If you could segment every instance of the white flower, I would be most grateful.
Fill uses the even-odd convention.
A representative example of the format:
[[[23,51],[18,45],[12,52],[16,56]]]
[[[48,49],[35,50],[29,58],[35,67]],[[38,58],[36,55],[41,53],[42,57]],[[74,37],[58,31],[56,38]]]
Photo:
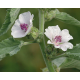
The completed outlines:
[[[49,26],[46,30],[45,28],[45,33],[44,33],[50,40],[49,39],[47,43],[49,44],[53,44],[55,48],[59,48],[63,50],[64,51],[68,50],[67,49],[67,48],[72,49],[73,48],[73,44],[72,44],[69,42],[67,42],[71,39],[72,39],[74,38],[70,35],[68,30],[67,29],[63,29],[62,32],[57,24],[56,26]]]
[[[30,31],[32,26],[32,22],[34,15],[32,14],[31,16],[31,14],[28,10],[28,12],[23,13],[19,15],[19,19],[16,20],[14,25],[13,26],[11,30],[12,31],[11,34],[14,38],[18,38],[25,37]]]

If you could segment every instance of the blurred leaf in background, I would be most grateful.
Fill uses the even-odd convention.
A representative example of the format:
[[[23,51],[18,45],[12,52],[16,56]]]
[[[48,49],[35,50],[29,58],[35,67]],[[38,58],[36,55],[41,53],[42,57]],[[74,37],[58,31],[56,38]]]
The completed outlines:
[[[43,71],[41,69],[45,67],[46,67],[46,66],[43,59],[42,54],[40,50],[40,48],[38,44],[37,43],[28,45],[22,47],[20,51],[16,54],[12,56],[8,56],[4,58],[4,59],[0,61],[0,72],[39,72]],[[52,26],[59,25],[61,29],[68,29],[70,34],[72,35],[74,39],[72,41],[71,39],[71,44],[72,42],[75,46],[77,43],[80,43],[80,27],[75,26],[61,22],[61,21],[54,19],[53,19],[50,21],[45,23],[45,28],[49,27],[47,26]],[[34,13],[34,16],[33,25],[37,27],[38,29],[39,25],[38,10],[37,8],[23,8],[21,9],[19,14],[25,12],[30,11],[33,15]],[[72,16],[78,20],[80,21],[80,16],[79,18],[80,14],[80,9],[74,8],[70,9],[72,8],[59,8],[58,10],[61,12],[65,12]],[[7,8],[0,8],[0,29],[4,21],[6,13],[7,13]],[[9,38],[7,37],[11,37],[11,28],[7,33],[2,36],[0,36],[0,42],[4,39]],[[80,71],[80,70],[78,70],[74,68],[72,69],[66,69],[60,70],[65,72],[67,71],[69,72],[74,71],[72,72]],[[21,40],[26,41],[26,37],[22,38],[17,40]],[[46,43],[48,39],[45,37]]]

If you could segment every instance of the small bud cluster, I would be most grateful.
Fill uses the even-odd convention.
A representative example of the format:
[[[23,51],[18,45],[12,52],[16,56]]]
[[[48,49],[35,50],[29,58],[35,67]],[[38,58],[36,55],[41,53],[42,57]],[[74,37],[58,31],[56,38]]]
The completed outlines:
[[[31,35],[35,40],[37,38],[39,34],[39,30],[35,27],[32,27],[31,30],[30,35],[31,33]]]
[[[56,15],[56,14],[60,12],[56,9],[57,10],[52,10],[48,12],[46,12],[44,16],[45,16],[45,21],[49,21],[53,19]]]
[[[47,45],[44,52],[45,52],[47,58],[50,59],[57,55],[57,49],[55,49],[53,45]]]

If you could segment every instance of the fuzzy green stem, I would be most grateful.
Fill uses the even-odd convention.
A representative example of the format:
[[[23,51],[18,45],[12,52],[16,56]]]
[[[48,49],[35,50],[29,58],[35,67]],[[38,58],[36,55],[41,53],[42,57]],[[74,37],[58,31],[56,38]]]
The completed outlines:
[[[43,38],[41,43],[39,43],[42,53],[45,63],[48,68],[48,69],[50,72],[54,72],[55,70],[53,68],[51,61],[48,60],[44,52],[45,46],[44,33],[44,14],[40,9],[39,12],[39,29],[43,34]]]
[[[24,42],[23,45],[28,45],[33,43],[37,43],[34,41],[30,41],[32,42]]]
[[[50,60],[53,60],[60,57],[69,57],[64,53],[62,54],[54,57]]]

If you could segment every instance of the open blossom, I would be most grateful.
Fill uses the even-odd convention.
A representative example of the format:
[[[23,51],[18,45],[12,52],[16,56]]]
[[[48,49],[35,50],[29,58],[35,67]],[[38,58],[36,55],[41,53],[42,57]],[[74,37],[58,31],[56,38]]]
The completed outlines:
[[[71,39],[72,39],[74,38],[70,35],[68,30],[67,29],[63,29],[62,32],[57,24],[56,26],[49,26],[46,30],[45,28],[45,33],[44,33],[50,40],[49,39],[47,43],[49,44],[53,44],[55,48],[59,48],[63,50],[64,51],[68,50],[67,49],[67,48],[72,49],[73,48],[73,44],[72,44],[69,42],[67,42]]]
[[[18,38],[25,37],[30,31],[32,26],[32,22],[34,15],[32,14],[31,16],[31,14],[28,10],[28,12],[23,13],[19,15],[19,19],[16,20],[14,25],[13,26],[11,30],[12,31],[11,34],[14,38]]]

